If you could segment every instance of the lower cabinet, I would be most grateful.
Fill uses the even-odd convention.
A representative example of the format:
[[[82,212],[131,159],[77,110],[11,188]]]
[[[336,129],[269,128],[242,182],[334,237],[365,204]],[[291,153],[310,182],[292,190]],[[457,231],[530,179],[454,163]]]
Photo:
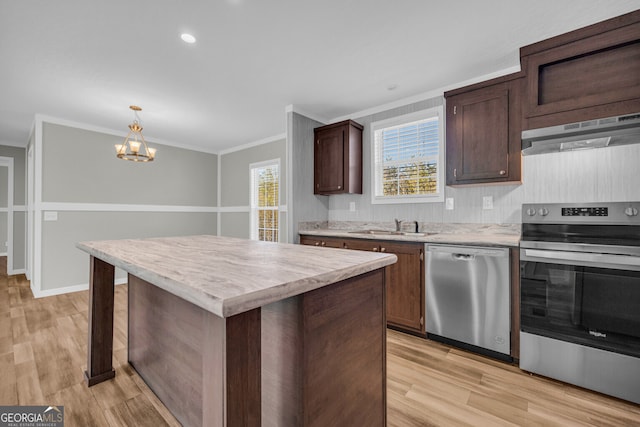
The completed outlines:
[[[386,268],[386,316],[388,325],[405,331],[425,335],[425,289],[424,244],[418,243],[363,239],[350,239],[335,237],[307,236],[300,236],[300,243],[307,245],[379,252],[394,253],[399,260]],[[515,360],[519,359],[520,307],[520,279],[519,248],[510,249],[511,275],[511,355]]]
[[[300,236],[300,244],[306,245],[326,247],[339,248],[344,248],[344,239],[327,237],[320,237]]]
[[[334,238],[330,237],[301,236],[300,243],[308,245],[390,253],[397,255],[398,261],[386,268],[386,310],[387,324],[411,332],[425,334],[424,319],[425,294],[424,279],[424,243],[410,243],[379,240]]]

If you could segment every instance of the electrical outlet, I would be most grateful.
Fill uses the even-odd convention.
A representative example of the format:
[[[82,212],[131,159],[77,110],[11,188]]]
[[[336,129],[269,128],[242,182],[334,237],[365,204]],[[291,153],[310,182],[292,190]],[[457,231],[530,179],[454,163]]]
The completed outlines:
[[[356,206],[355,202],[349,202],[349,211],[351,212],[355,212],[356,210]]]
[[[445,209],[448,210],[453,210],[454,208],[454,198],[446,198],[445,203]]]
[[[493,209],[493,197],[491,196],[484,196],[483,199],[483,209],[485,210],[489,210]]]
[[[44,214],[44,221],[57,221],[58,219],[58,212],[56,211],[45,211]]]

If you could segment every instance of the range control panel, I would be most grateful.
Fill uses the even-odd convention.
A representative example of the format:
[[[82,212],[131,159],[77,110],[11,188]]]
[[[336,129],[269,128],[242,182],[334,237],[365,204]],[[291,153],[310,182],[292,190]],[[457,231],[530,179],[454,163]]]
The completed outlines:
[[[563,207],[561,210],[561,215],[564,216],[608,216],[608,207]]]
[[[522,223],[551,224],[640,224],[640,201],[633,201],[631,202],[604,202],[582,203],[535,203],[522,205]]]

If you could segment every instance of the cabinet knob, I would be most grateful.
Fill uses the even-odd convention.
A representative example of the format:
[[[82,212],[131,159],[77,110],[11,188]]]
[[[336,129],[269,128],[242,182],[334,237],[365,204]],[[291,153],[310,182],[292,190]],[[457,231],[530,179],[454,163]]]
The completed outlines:
[[[337,188],[338,188],[339,191],[341,188],[340,184]]]
[[[326,244],[326,242],[322,241],[321,246],[323,246],[323,248]]]
[[[374,252],[378,252],[378,247],[375,247],[372,249]]]
[[[380,252],[386,252],[386,248],[382,247],[381,246]]]
[[[633,207],[627,207],[624,212],[628,216],[637,216],[638,214],[638,209],[637,209]]]
[[[320,246],[320,242],[315,242],[315,246]]]
[[[506,175],[506,171],[505,170],[501,170],[500,169],[499,174],[502,176]]]

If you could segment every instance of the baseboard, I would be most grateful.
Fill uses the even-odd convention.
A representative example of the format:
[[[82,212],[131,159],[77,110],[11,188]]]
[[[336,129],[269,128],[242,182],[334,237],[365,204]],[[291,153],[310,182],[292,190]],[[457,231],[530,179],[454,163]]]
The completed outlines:
[[[34,294],[34,298],[40,298],[58,295],[75,292],[84,291],[89,290],[89,284],[81,284],[77,285],[64,287],[45,290],[37,290],[31,287],[32,293]],[[127,284],[127,278],[115,279],[115,285]]]
[[[24,274],[26,275],[26,269],[22,268],[24,269],[19,269],[9,270],[7,271],[7,275],[11,276],[15,275]]]

